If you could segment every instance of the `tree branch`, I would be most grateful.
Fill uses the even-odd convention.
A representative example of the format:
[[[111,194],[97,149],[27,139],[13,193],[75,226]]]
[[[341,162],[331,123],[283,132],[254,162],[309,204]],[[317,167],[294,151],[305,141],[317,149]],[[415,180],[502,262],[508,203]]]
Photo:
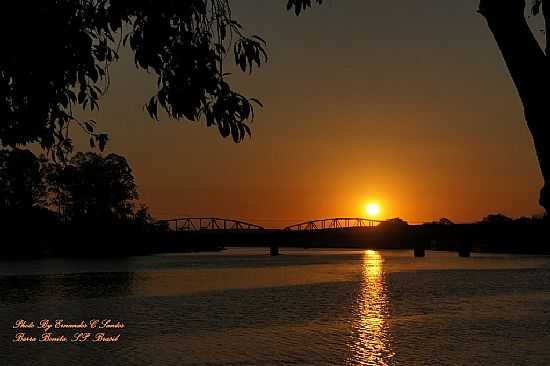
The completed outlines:
[[[545,22],[545,32],[546,46],[545,44],[546,50],[546,55],[549,56],[550,40],[550,2],[546,0],[542,1],[542,11]]]
[[[548,97],[549,75],[550,68],[548,64],[546,55],[535,38],[525,19],[525,0],[481,0],[479,11],[487,20],[490,29],[494,36],[518,91],[524,107],[525,118],[533,139],[545,185],[541,192],[540,204],[550,213],[550,128],[549,124],[550,112],[547,101]],[[550,6],[548,1],[543,1],[543,8],[546,23],[550,14]]]
[[[481,0],[479,12],[486,18],[490,29],[493,34],[522,100],[527,113],[540,98],[540,91],[544,83],[542,76],[546,73],[545,54],[538,43],[528,25],[524,15],[525,5],[525,0]]]

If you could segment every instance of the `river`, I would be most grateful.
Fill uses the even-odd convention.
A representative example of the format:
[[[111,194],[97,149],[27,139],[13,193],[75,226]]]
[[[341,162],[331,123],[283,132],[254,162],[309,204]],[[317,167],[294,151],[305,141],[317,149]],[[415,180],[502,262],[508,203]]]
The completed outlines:
[[[270,257],[266,248],[236,248],[217,253],[178,254],[106,260],[66,260],[0,261],[0,365],[78,365],[406,365],[550,365],[550,257],[475,254],[470,258],[459,258],[456,253],[428,252],[426,258],[414,258],[410,251],[371,251],[282,249],[280,257]],[[63,320],[64,324],[84,323],[88,329],[51,329],[52,337],[66,334],[67,342],[39,342],[44,330],[38,328],[41,320]],[[117,322],[124,327],[102,329],[106,337],[119,335],[115,342],[91,341],[100,330],[88,327],[92,320]],[[73,342],[74,333],[91,332],[93,338]],[[18,333],[36,337],[37,341],[15,341]],[[34,324],[34,328],[13,328],[19,320]]]

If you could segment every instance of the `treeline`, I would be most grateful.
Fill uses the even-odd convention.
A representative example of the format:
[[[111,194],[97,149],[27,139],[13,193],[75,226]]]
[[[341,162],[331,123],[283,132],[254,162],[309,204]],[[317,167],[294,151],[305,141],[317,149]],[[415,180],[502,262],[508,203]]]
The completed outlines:
[[[0,240],[5,243],[0,249],[5,253],[30,255],[34,252],[38,256],[61,253],[89,253],[88,248],[96,248],[100,252],[106,249],[110,252],[128,251],[130,244],[136,244],[143,233],[162,231],[167,228],[157,225],[145,206],[139,203],[139,196],[134,176],[126,159],[122,156],[115,154],[102,155],[90,152],[85,153],[79,152],[62,163],[38,157],[29,150],[13,149],[0,150],[0,215],[1,225]]]
[[[418,242],[425,244],[427,248],[446,250],[457,250],[465,245],[475,252],[510,253],[537,254],[550,254],[550,218],[546,215],[538,215],[530,217],[511,218],[501,214],[491,214],[476,223],[462,224],[455,224],[447,219],[442,219],[436,222],[428,223],[413,229]]]

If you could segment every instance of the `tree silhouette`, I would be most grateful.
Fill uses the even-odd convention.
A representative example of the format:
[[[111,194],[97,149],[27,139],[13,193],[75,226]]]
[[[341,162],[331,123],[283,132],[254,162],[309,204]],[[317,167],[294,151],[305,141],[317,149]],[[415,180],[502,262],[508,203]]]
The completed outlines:
[[[91,221],[99,221],[107,223],[124,223],[133,219],[135,201],[138,195],[132,171],[124,157],[114,154],[103,157],[97,154],[90,153],[78,153],[65,165],[50,163],[47,179],[49,186],[51,205],[60,207],[60,211],[66,219],[72,222]],[[147,212],[139,209],[139,215],[143,220],[147,219]]]
[[[400,218],[393,218],[384,221],[380,223],[377,227],[379,230],[387,231],[402,230],[406,230],[408,226],[408,223],[404,220]]]
[[[450,219],[446,218],[441,218],[437,223],[440,225],[449,226],[454,225],[454,224]]]
[[[548,213],[550,208],[550,111],[547,107],[548,91],[548,83],[550,79],[550,67],[548,46],[550,47],[550,0],[534,0],[532,10],[535,15],[542,14],[545,20],[546,34],[546,52],[541,48],[528,25],[525,16],[526,0],[481,0],[479,11],[486,19],[506,63],[523,105],[525,118],[533,139],[540,167],[545,184],[541,191],[539,203]]]
[[[42,205],[45,199],[45,187],[39,160],[33,153],[27,150],[13,149],[15,150],[0,150],[0,210],[5,211],[11,211],[15,210],[23,212],[29,211]]]
[[[266,61],[265,42],[259,36],[246,36],[241,25],[232,17],[229,0],[191,0],[181,1],[123,0],[45,0],[37,3],[22,1],[14,2],[0,14],[0,29],[4,51],[0,59],[0,146],[14,147],[31,143],[39,143],[56,157],[62,160],[71,150],[70,126],[77,123],[90,135],[90,144],[103,150],[108,138],[106,134],[96,132],[96,121],[78,121],[73,114],[73,107],[95,110],[109,85],[109,66],[118,59],[118,48],[125,44],[134,52],[136,67],[157,75],[157,92],[146,103],[146,108],[151,117],[158,119],[160,107],[172,118],[196,121],[204,117],[208,126],[217,126],[222,136],[231,136],[238,143],[250,132],[247,122],[253,119],[253,103],[260,104],[256,99],[243,96],[231,87],[224,72],[224,60],[232,53],[238,66],[244,71],[250,72]]]
[[[513,219],[502,214],[490,214],[488,215],[482,219],[481,223],[486,224],[508,224],[514,221],[513,220]]]

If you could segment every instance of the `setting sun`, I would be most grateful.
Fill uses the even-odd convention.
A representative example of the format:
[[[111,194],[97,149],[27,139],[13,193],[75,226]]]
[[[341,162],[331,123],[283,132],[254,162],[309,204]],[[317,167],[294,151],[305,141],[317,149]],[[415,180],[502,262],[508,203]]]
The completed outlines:
[[[371,217],[375,217],[379,215],[381,210],[380,205],[377,203],[369,203],[365,206],[365,210],[368,216]]]

